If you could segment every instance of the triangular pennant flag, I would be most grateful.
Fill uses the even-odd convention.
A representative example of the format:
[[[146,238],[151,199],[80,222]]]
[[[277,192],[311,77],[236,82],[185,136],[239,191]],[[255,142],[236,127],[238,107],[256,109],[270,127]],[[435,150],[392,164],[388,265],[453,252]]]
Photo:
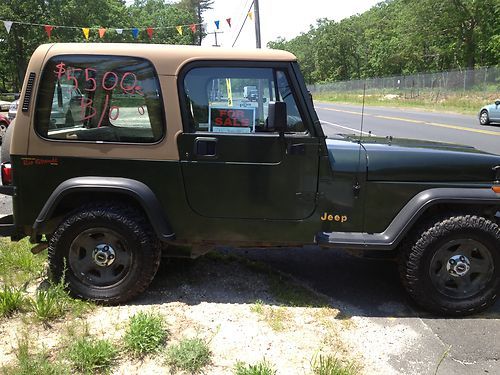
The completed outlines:
[[[82,31],[86,40],[88,40],[89,36],[89,33],[90,29],[88,28],[82,28]]]
[[[249,13],[247,14],[251,21],[252,19],[253,21],[253,12],[249,11],[251,12],[247,12]]]
[[[231,24],[231,18],[227,18],[226,21],[228,23],[229,27],[233,26]]]
[[[13,21],[3,21],[4,25],[6,29],[7,33],[10,33],[11,28],[13,23]]]
[[[154,30],[154,28],[150,27],[149,26],[146,30],[147,33],[150,39],[152,39],[153,34]]]
[[[196,25],[195,24],[191,24],[190,27],[191,30],[194,34],[196,31]]]
[[[132,30],[132,34],[135,39],[138,37],[139,33],[139,29],[137,28],[133,28]]]
[[[102,38],[103,38],[106,32],[106,28],[99,28],[98,33],[99,31],[99,37]]]
[[[45,25],[44,28],[47,35],[50,40],[51,37],[51,33],[53,29],[53,26],[49,25]]]
[[[182,26],[176,26],[176,28],[179,34],[182,35],[183,33],[183,31]]]
[[[120,35],[123,33],[123,29],[121,29],[117,28],[116,30],[115,28],[116,33]]]
[[[218,20],[214,21],[216,28],[217,29],[219,29],[220,23],[220,22],[221,21]]]

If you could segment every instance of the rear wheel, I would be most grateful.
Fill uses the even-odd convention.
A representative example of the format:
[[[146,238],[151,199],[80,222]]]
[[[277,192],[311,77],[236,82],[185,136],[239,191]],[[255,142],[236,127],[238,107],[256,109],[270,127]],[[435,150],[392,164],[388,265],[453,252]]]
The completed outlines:
[[[489,115],[487,110],[482,110],[480,114],[479,119],[481,125],[488,125],[490,123],[489,119]]]
[[[400,266],[402,280],[410,296],[423,308],[439,314],[461,316],[480,312],[494,303],[500,290],[500,231],[499,226],[486,218],[475,216],[455,216],[436,223],[420,233],[418,240],[413,246],[403,250]]]
[[[152,280],[158,268],[161,254],[159,243],[144,215],[139,211],[120,204],[104,204],[85,207],[68,217],[56,230],[49,243],[49,263],[53,278],[58,282],[63,276],[73,296],[98,302],[113,304],[124,302],[136,296],[146,289]]]

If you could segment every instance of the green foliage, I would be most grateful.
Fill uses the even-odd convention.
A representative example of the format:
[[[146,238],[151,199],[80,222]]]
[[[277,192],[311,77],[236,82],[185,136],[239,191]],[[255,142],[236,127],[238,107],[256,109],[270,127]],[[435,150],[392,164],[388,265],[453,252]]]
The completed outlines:
[[[27,336],[25,336],[18,340],[18,344],[16,350],[16,357],[17,363],[11,366],[2,367],[0,370],[3,375],[36,375],[40,374],[49,375],[57,375],[70,374],[69,368],[58,362],[50,362],[49,352],[33,350],[32,344]]]
[[[141,356],[158,351],[165,342],[168,336],[163,317],[157,314],[151,314],[140,312],[130,319],[128,328],[124,337],[125,347],[136,356]]]
[[[74,369],[85,374],[93,374],[97,372],[102,373],[109,373],[111,367],[118,355],[118,350],[112,343],[107,340],[94,340],[87,336],[76,339],[68,348],[66,354],[67,359],[70,361]]]
[[[20,289],[13,288],[4,284],[3,290],[0,290],[0,317],[4,317],[9,316],[14,312],[19,310],[23,307],[25,303],[25,299],[23,291]]]
[[[120,35],[113,29],[108,29],[103,39],[100,38],[96,29],[90,29],[89,42],[140,42],[170,44],[200,44],[203,35],[199,33],[194,34],[186,28],[181,36],[174,26],[201,23],[201,13],[212,5],[209,0],[189,1],[189,4],[168,3],[163,0],[137,0],[129,6],[123,0],[50,0],[46,1],[32,0],[13,0],[0,3],[1,19],[59,26],[68,26],[69,28],[56,27],[52,31],[51,39],[49,40],[42,26],[14,24],[8,35],[3,25],[0,31],[0,39],[6,39],[0,50],[0,91],[15,92],[20,91],[30,56],[40,44],[52,42],[85,42],[81,27],[93,28],[108,27],[128,29]],[[145,30],[148,27],[154,27],[155,31],[151,41]],[[141,31],[135,40],[130,29],[136,27]],[[200,7],[200,12],[196,11]]]
[[[22,285],[34,279],[41,277],[45,270],[46,256],[42,255],[33,255],[30,250],[32,246],[27,239],[19,242],[11,242],[5,239],[0,239],[0,282],[6,284]]]
[[[203,367],[209,364],[211,360],[211,355],[212,355],[207,342],[199,338],[194,338],[190,339],[184,339],[177,344],[168,348],[166,356],[167,357],[166,362],[173,370],[183,370],[192,373],[199,373]]]
[[[323,356],[325,355],[318,354],[312,359],[311,363],[311,367],[314,375],[355,375],[360,373],[359,366],[356,365],[356,363],[349,361],[342,361],[335,356],[329,355]]]
[[[38,289],[36,292],[34,297],[29,299],[29,303],[32,311],[34,312],[35,318],[43,322],[45,322],[64,317],[67,313],[71,313],[75,316],[79,316],[93,307],[91,303],[71,298],[68,293],[63,279],[59,283],[50,285],[47,289]]]
[[[265,360],[263,360],[254,365],[250,365],[243,362],[238,361],[235,366],[234,373],[236,375],[275,375],[278,373],[271,364]]]
[[[322,19],[310,30],[289,41],[280,39],[267,45],[271,48],[284,49],[296,54],[303,70],[307,83],[324,82],[393,75],[406,74],[418,72],[470,68],[477,66],[497,65],[500,60],[500,45],[498,37],[500,33],[500,3],[495,0],[445,0],[441,1],[429,0],[386,0],[376,5],[367,12],[337,22],[326,19]]]

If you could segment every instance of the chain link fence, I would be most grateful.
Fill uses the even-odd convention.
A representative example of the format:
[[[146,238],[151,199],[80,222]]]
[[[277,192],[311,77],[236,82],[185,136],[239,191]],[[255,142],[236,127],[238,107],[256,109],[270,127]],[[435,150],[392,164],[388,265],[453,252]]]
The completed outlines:
[[[484,93],[500,93],[500,66],[494,66],[467,70],[458,70],[430,73],[424,73],[357,80],[341,81],[330,83],[312,85],[308,86],[309,90],[313,93],[330,92],[362,92],[365,85],[367,91],[377,91],[383,94],[398,94],[408,98],[415,98],[419,96],[421,92],[452,92],[456,93],[474,91],[480,91]]]

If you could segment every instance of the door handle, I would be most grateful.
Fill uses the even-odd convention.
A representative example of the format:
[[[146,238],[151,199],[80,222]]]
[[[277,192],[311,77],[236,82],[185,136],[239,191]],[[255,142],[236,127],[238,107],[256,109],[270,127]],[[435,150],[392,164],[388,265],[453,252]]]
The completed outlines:
[[[288,149],[287,151],[289,155],[305,155],[306,153],[306,145],[303,143],[300,143],[296,144],[290,144],[288,145]]]
[[[194,154],[198,156],[215,158],[217,155],[217,138],[207,137],[196,137],[194,144]]]

